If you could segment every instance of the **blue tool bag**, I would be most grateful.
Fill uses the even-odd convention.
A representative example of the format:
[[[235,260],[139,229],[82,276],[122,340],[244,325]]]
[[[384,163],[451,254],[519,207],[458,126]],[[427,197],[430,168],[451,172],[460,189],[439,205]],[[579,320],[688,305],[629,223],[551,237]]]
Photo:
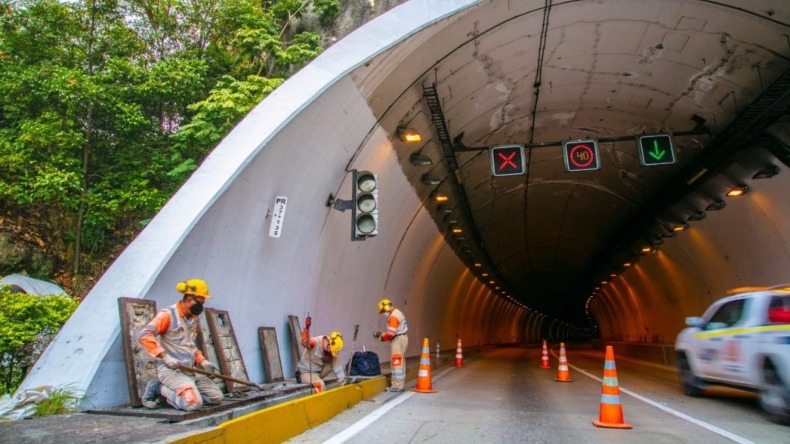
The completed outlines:
[[[378,355],[371,351],[366,351],[364,352],[355,352],[353,355],[349,372],[351,376],[374,376],[381,375],[381,370]]]

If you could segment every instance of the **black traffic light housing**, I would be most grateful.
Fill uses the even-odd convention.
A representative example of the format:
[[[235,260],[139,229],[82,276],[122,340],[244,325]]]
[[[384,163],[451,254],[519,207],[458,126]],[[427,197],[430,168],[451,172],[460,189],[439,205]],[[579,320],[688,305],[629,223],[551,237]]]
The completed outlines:
[[[352,235],[351,237],[352,241],[364,240],[369,237],[376,236],[379,231],[379,223],[378,219],[379,207],[379,193],[378,178],[376,174],[369,171],[362,171],[352,170]]]
[[[363,241],[367,238],[375,236],[379,233],[378,218],[379,207],[378,198],[379,187],[377,174],[369,171],[359,171],[355,169],[352,171],[352,200],[339,199],[330,193],[326,203],[327,207],[343,212],[348,209],[352,209],[351,228],[351,241]]]

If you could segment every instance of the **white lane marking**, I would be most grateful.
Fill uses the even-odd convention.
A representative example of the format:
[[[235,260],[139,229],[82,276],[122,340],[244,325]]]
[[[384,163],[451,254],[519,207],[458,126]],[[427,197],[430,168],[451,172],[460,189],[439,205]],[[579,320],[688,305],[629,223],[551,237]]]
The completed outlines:
[[[629,390],[619,387],[620,392],[627,394],[637,399],[675,416],[697,425],[729,439],[740,444],[755,444],[754,442],[734,434],[708,423],[685,414],[654,401]],[[575,370],[603,384],[603,380],[573,365],[568,365]]]
[[[341,432],[325,441],[324,444],[340,444],[351,438],[371,424],[393,408],[409,399],[417,393],[410,390],[398,396],[367,415]],[[434,381],[439,379],[453,368],[447,368],[431,380]]]

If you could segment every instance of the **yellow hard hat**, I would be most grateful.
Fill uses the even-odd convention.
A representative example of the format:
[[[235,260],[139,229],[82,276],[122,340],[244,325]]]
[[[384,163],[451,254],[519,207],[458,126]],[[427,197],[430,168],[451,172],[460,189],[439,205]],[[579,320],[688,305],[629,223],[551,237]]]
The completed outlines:
[[[383,313],[383,312],[388,310],[392,305],[392,304],[391,300],[384,298],[386,299],[382,299],[378,304],[378,307],[379,313]]]
[[[193,278],[186,281],[179,282],[176,287],[177,291],[184,294],[194,296],[207,298],[211,298],[207,284],[204,280],[200,279]]]
[[[330,346],[330,350],[333,356],[338,356],[344,345],[343,339],[341,334],[337,331],[333,331],[329,336]]]

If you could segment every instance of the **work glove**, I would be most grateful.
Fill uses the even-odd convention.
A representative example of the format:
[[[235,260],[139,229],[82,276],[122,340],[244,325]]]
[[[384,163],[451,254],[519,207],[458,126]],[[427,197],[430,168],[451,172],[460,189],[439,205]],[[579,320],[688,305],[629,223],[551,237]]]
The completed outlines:
[[[210,372],[215,373],[221,373],[217,366],[213,363],[211,361],[205,360],[207,361],[204,361],[200,364],[202,368],[203,369]]]
[[[380,331],[375,331],[374,333],[373,331],[373,336],[378,339],[380,339],[380,338],[382,334],[382,332]]]
[[[173,357],[166,353],[162,356],[163,364],[172,369],[176,369],[178,366],[179,362]]]

